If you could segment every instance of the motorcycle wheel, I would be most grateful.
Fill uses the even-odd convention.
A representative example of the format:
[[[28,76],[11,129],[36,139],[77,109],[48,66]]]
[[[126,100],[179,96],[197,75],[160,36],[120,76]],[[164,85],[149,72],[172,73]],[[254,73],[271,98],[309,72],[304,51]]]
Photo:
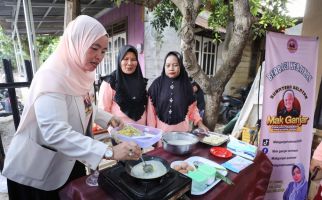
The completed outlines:
[[[239,111],[236,111],[231,109],[227,109],[227,111],[226,109],[222,116],[222,120],[224,124],[227,124],[228,123],[235,117],[238,112]]]

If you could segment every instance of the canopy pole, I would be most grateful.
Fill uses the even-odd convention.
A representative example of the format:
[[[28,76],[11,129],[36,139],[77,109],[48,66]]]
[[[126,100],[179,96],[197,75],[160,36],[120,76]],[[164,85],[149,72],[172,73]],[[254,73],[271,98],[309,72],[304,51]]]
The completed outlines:
[[[74,19],[81,14],[80,4],[80,0],[66,0],[65,3],[64,21],[64,30],[67,27],[68,23],[72,21]]]
[[[25,16],[26,25],[28,41],[30,54],[33,72],[35,74],[39,67],[38,62],[37,52],[36,39],[35,31],[34,26],[33,16],[32,11],[31,4],[30,0],[23,0],[23,4]]]

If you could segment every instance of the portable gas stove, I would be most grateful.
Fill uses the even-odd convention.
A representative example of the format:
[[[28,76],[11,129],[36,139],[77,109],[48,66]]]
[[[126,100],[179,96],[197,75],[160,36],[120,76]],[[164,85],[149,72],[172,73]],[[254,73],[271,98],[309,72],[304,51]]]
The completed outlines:
[[[156,180],[150,180],[142,181],[130,176],[125,170],[123,165],[119,164],[112,167],[101,171],[98,180],[99,186],[107,193],[112,196],[116,199],[123,199],[138,200],[143,199],[147,200],[158,199],[164,200],[165,199],[176,199],[180,197],[187,192],[191,190],[191,179],[176,171],[172,169],[168,170],[170,171],[160,179]]]

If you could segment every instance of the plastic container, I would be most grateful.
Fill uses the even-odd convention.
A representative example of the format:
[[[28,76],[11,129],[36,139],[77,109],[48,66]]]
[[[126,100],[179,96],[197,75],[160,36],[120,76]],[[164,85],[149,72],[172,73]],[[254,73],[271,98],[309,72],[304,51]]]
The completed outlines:
[[[137,143],[141,148],[145,148],[150,146],[154,144],[160,140],[162,136],[163,132],[161,129],[159,129],[142,125],[133,123],[128,123],[128,125],[132,126],[142,132],[142,136],[147,135],[147,137],[133,137],[127,136],[120,134],[118,134],[119,127],[114,128],[111,130],[112,136],[119,140],[128,142],[133,141]]]
[[[208,178],[205,174],[200,172],[201,171],[195,170],[193,171],[189,171],[187,176],[191,178],[192,180],[192,190],[202,191],[203,190],[207,187]]]
[[[208,185],[212,184],[215,180],[216,170],[215,168],[211,166],[206,164],[201,164],[203,165],[198,166],[198,169],[197,170],[202,173],[207,177],[208,177],[207,182]]]

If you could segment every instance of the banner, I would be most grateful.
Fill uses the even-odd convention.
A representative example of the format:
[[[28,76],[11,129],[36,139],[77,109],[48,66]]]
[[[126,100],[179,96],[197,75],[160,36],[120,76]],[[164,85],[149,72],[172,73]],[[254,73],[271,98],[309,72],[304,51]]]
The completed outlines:
[[[294,199],[305,199],[308,189],[308,181],[312,139],[313,137],[313,123],[315,99],[315,90],[318,52],[318,39],[312,37],[290,36],[277,33],[269,32],[266,37],[266,47],[264,81],[263,108],[260,137],[260,149],[266,154],[273,164],[273,170],[265,198],[269,200]]]

